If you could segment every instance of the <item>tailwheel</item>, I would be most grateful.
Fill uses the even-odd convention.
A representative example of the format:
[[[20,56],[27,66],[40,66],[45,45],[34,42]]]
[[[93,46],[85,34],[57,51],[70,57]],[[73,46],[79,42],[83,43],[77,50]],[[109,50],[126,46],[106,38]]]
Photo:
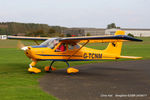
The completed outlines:
[[[28,68],[28,71],[32,74],[40,73],[41,71],[41,70],[35,67],[30,67],[32,68]]]
[[[49,66],[47,66],[43,69],[47,72],[55,71],[57,69],[53,67],[51,65],[51,67]]]
[[[79,72],[79,70],[74,68],[68,68],[67,70],[67,74],[74,74]]]

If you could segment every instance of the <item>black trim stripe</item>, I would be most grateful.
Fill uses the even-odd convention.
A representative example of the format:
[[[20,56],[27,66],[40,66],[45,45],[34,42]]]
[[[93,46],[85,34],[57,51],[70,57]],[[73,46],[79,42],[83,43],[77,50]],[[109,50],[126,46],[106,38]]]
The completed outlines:
[[[37,59],[37,61],[97,61],[102,59],[95,60],[89,59],[68,59],[70,60],[64,59]]]

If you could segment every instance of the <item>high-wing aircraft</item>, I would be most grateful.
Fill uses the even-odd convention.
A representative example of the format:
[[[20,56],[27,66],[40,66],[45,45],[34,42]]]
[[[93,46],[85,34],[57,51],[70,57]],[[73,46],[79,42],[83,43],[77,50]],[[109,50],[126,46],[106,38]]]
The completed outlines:
[[[76,73],[80,70],[70,67],[68,61],[88,61],[95,60],[112,59],[127,58],[134,59],[138,59],[142,57],[126,56],[121,56],[121,54],[122,42],[127,41],[143,41],[139,39],[138,39],[125,35],[125,32],[121,30],[117,30],[114,36],[107,36],[99,37],[101,36],[83,37],[79,37],[61,38],[51,38],[33,37],[28,37],[12,36],[8,36],[7,39],[11,39],[30,40],[34,40],[37,44],[37,40],[40,40],[45,41],[39,45],[33,46],[25,46],[21,48],[21,49],[25,51],[25,55],[33,61],[29,64],[29,68],[28,71],[32,73],[37,73],[41,72],[41,70],[35,67],[34,67],[38,61],[52,61],[50,64],[50,66],[45,67],[45,71],[50,72],[50,71],[54,71],[55,69],[56,68],[52,67],[53,63],[57,61],[63,61],[67,63],[68,69],[67,67],[67,72],[68,74],[72,73]],[[105,43],[107,42],[109,43],[106,49],[102,50],[98,50],[90,48],[85,47],[86,44],[91,43]],[[78,43],[82,43],[84,45],[82,45]]]

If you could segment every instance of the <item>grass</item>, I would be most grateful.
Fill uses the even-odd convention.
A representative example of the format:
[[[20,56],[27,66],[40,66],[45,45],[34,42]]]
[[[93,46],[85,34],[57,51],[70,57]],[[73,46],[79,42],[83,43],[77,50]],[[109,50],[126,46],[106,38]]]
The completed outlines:
[[[30,60],[26,58],[23,52],[14,48],[1,48],[0,51],[0,56],[1,54],[0,61],[0,100],[56,100],[56,98],[42,91],[40,87],[39,88],[38,78],[40,77],[45,73],[35,74],[32,75],[27,72],[28,65],[30,61]]]
[[[43,71],[44,66],[48,65],[50,63],[48,62],[40,62],[37,64],[38,68],[42,68],[42,72],[38,74],[32,74],[32,75],[27,72],[28,65],[31,61],[24,55],[24,52],[16,48],[17,41],[5,40],[1,40],[0,43],[0,88],[0,100],[45,100],[57,100],[57,98],[46,93],[39,87],[38,79],[45,74]],[[144,40],[144,42],[129,42],[123,43],[126,45],[123,45],[122,55],[142,56],[144,60],[145,59],[150,59],[150,38],[140,38]],[[95,44],[88,44],[87,47],[89,47],[97,49],[103,49],[105,48],[107,44],[93,43]],[[71,66],[74,66],[87,63],[92,63],[101,62],[99,61],[91,61],[87,62],[70,62]],[[67,65],[66,64],[62,62],[58,62],[54,64],[55,67],[59,68],[63,68]],[[29,42],[23,41],[26,45],[32,44],[33,45],[34,43],[30,41]]]
[[[122,55],[136,56],[140,56],[144,58],[142,59],[150,59],[150,37],[147,37],[143,38],[139,38],[143,40],[143,42],[128,42],[124,43],[123,48]]]

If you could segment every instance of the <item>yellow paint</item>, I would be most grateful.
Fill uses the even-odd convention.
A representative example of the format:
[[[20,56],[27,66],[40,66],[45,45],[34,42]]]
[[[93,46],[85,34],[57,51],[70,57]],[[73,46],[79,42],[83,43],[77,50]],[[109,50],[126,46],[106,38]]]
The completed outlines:
[[[60,42],[54,49],[48,48],[50,47],[41,48],[37,48],[27,47],[29,48],[25,53],[28,57],[35,60],[35,61],[42,60],[94,60],[111,59],[118,59],[118,57],[120,57],[122,45],[122,42],[119,41],[119,43],[116,39],[116,41],[113,41],[109,43],[108,47],[104,50],[98,50],[90,48],[84,47],[82,48],[78,51],[78,49],[68,50],[68,47],[66,51],[62,52],[57,52],[55,51],[56,49],[62,42]],[[123,35],[126,33],[123,31],[118,31],[114,34],[117,35]],[[37,63],[35,62],[30,63],[34,66]],[[70,43],[66,43],[67,45]],[[76,53],[77,50],[78,52]],[[79,46],[81,47],[81,45]]]
[[[67,71],[68,74],[75,73],[79,72],[79,70],[74,68],[68,68]]]
[[[50,67],[48,66],[47,66],[43,69],[47,72],[48,72]]]
[[[121,56],[117,58],[122,58],[135,59],[139,59],[143,57],[139,57],[129,56]]]
[[[50,67],[48,66],[47,66],[43,69],[47,72],[48,72]],[[54,71],[57,69],[53,67],[52,68],[51,66],[51,70]]]
[[[35,67],[31,67],[33,68],[28,68],[28,71],[32,73],[40,73],[41,71],[41,70]]]
[[[35,61],[34,61],[29,65],[34,66],[35,66],[37,62]]]

